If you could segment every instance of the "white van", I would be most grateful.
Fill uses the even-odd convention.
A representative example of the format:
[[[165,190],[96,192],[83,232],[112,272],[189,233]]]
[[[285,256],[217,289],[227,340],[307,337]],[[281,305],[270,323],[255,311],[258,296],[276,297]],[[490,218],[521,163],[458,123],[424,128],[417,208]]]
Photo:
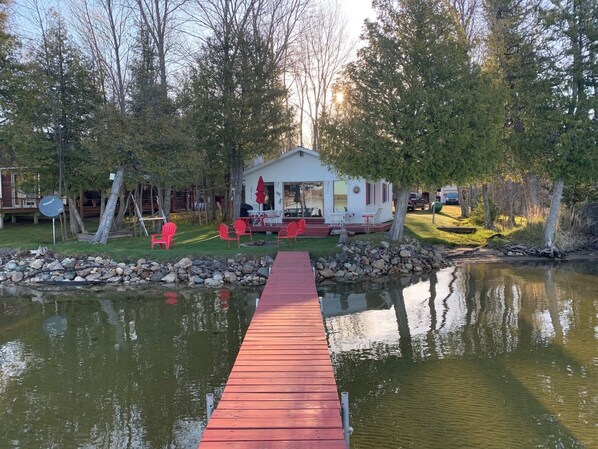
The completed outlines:
[[[459,204],[458,190],[457,186],[445,186],[441,188],[440,197],[441,203],[449,205],[454,204]]]

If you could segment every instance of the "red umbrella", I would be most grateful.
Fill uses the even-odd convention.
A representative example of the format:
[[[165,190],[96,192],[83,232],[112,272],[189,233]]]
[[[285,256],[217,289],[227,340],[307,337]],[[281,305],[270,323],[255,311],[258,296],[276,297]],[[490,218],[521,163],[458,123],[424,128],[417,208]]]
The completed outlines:
[[[258,182],[256,192],[256,202],[263,205],[265,203],[266,191],[265,185],[262,176],[260,176],[258,180]]]

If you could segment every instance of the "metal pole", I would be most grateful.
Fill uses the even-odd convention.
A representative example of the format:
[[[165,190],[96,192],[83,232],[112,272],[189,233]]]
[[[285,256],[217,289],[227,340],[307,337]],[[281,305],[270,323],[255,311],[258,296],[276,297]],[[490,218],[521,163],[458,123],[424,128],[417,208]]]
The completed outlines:
[[[56,244],[56,240],[55,223],[55,217],[52,218],[53,228],[53,243],[54,245]]]
[[[207,421],[209,421],[214,410],[214,397],[213,393],[209,393],[207,394],[206,395],[206,405],[207,417]]]
[[[434,225],[435,221],[435,214],[436,204],[434,201],[432,204],[432,222]]]
[[[341,410],[343,430],[344,435],[347,449],[349,449],[350,441],[350,436],[353,431],[353,427],[350,427],[349,418],[349,392],[341,392]]]

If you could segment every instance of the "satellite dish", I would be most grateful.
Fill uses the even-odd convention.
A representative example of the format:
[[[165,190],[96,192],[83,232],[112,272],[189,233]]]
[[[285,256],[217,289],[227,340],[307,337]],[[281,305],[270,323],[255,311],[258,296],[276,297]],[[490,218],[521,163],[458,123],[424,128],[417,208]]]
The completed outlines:
[[[43,215],[47,217],[54,218],[64,211],[64,206],[61,200],[56,196],[51,195],[45,197],[40,201],[39,210]]]

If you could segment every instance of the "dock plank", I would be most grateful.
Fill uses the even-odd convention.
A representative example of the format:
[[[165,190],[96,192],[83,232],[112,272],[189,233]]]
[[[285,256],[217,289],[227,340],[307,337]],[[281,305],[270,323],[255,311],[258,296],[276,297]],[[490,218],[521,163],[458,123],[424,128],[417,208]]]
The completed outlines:
[[[345,449],[346,445],[342,428],[339,398],[311,265],[307,252],[279,252],[220,400],[202,436],[200,449]]]
[[[210,441],[201,444],[201,449],[237,449],[241,447],[244,449],[346,449],[345,443],[341,442],[328,440],[295,441],[284,441],[258,440],[242,442],[244,443],[240,447],[238,442],[232,442],[228,441],[222,442],[221,441],[215,442]]]
[[[213,429],[206,435],[204,434],[203,441],[235,441],[239,442],[257,440],[268,440],[272,441],[283,440],[294,440],[298,441],[311,440],[334,440],[339,438],[343,438],[342,429],[316,428],[302,429],[304,428],[270,429],[232,429]]]

